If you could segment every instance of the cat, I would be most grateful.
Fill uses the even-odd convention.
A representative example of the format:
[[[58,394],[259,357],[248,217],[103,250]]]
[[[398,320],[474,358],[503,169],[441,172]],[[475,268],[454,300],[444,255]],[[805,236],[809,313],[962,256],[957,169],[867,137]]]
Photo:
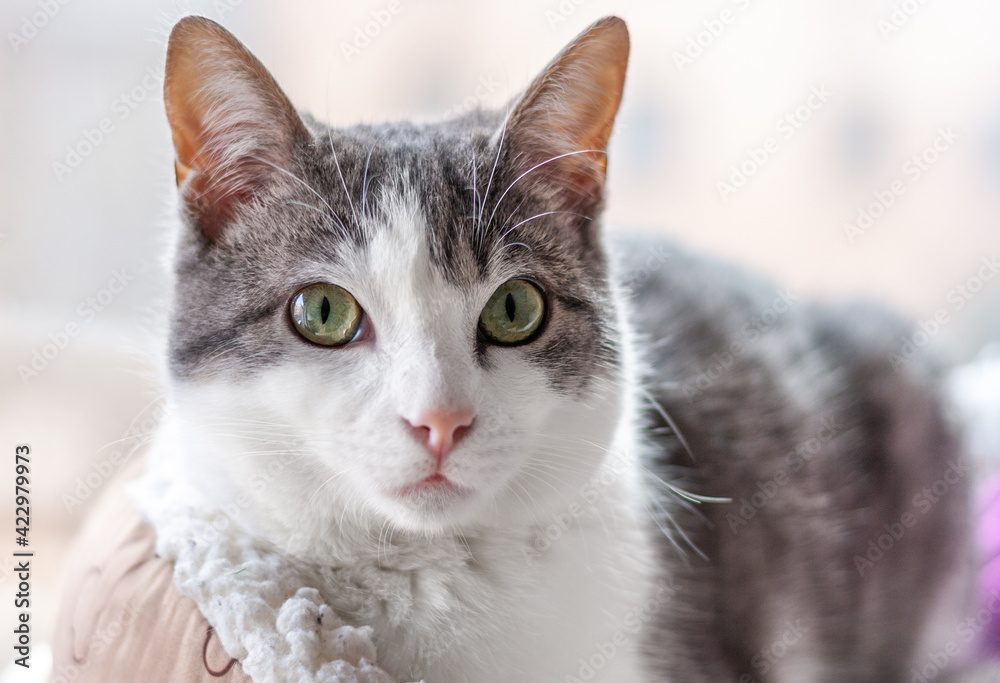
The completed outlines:
[[[946,416],[932,362],[917,358],[896,372],[887,355],[907,326],[872,306],[813,304],[667,242],[612,239],[601,230],[607,145],[624,87],[630,36],[621,18],[602,18],[569,44],[509,107],[422,125],[403,122],[332,128],[295,109],[267,70],[233,35],[211,20],[191,16],[175,24],[168,46],[164,96],[175,152],[180,215],[168,343],[170,412],[149,461],[152,473],[184,482],[205,509],[227,510],[225,535],[287,564],[347,623],[371,628],[379,668],[395,679],[442,683],[508,681],[900,681],[965,594],[967,477],[962,476],[912,525],[900,526],[914,496],[963,462],[958,439]],[[233,624],[240,620],[217,596],[193,595],[231,652],[259,682],[285,679]],[[906,530],[877,560],[866,555],[886,530]]]
[[[731,498],[727,505],[685,505],[672,512],[673,522],[686,533],[675,548],[660,542],[660,570],[683,588],[663,609],[648,652],[671,681],[936,681],[946,667],[926,661],[928,652],[941,652],[948,641],[962,642],[958,627],[969,607],[976,560],[970,533],[970,466],[942,381],[942,370],[929,355],[899,362],[900,341],[913,335],[909,324],[867,301],[812,303],[739,270],[673,246],[665,266],[634,284],[633,323],[647,341],[652,432],[659,445],[647,467],[682,490]],[[653,245],[637,243],[624,252],[627,270],[641,273]],[[932,673],[915,676],[928,663]]]

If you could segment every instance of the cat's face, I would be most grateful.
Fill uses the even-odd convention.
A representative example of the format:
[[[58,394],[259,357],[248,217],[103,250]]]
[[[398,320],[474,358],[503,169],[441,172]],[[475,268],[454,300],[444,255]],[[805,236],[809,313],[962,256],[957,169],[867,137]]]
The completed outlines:
[[[166,100],[178,156],[177,169],[186,225],[179,251],[169,358],[189,456],[226,499],[247,495],[268,520],[255,522],[276,532],[295,523],[316,527],[361,518],[426,531],[543,517],[568,501],[594,471],[612,444],[621,411],[617,316],[597,232],[606,141],[621,92],[628,37],[618,20],[604,21],[575,42],[542,75],[508,116],[477,113],[460,120],[427,126],[400,124],[333,130],[296,114],[268,74],[227,32],[205,19],[188,18],[175,27],[168,56]]]

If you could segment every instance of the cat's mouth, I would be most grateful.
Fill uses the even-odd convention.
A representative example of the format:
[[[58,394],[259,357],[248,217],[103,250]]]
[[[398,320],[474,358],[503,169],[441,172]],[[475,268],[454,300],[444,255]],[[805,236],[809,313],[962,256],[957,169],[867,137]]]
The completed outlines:
[[[469,489],[457,485],[441,472],[437,472],[415,483],[402,487],[395,492],[395,497],[404,500],[411,499],[416,496],[422,496],[429,493],[448,494],[464,497],[471,493]]]
[[[444,474],[437,472],[416,482],[391,491],[389,495],[395,503],[401,505],[412,514],[416,513],[427,521],[452,517],[457,509],[473,497],[474,489],[455,483]]]

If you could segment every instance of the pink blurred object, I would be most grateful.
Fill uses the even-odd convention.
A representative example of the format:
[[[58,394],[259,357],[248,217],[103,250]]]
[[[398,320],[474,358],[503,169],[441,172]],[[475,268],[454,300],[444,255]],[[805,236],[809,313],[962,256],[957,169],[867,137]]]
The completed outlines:
[[[976,536],[980,555],[983,563],[978,578],[978,596],[980,611],[987,610],[990,617],[994,617],[1000,595],[1000,475],[994,475],[982,487],[978,495]],[[1000,659],[1000,618],[989,618],[984,625],[979,646],[979,653],[983,658]]]

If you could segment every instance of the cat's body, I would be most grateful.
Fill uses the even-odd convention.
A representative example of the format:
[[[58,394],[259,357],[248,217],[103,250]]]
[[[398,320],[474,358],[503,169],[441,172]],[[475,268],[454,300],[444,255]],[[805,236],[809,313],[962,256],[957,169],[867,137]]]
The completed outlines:
[[[380,666],[398,679],[433,683],[509,681],[717,681],[894,680],[908,661],[941,586],[956,573],[937,548],[919,570],[902,568],[950,536],[955,554],[963,548],[962,481],[862,580],[853,559],[905,510],[914,487],[958,456],[923,366],[890,373],[887,354],[897,329],[874,314],[845,321],[786,298],[760,340],[746,339],[745,325],[782,299],[762,286],[658,244],[620,246],[610,266],[599,228],[607,140],[621,93],[629,41],[621,20],[602,20],[564,51],[509,112],[477,113],[435,125],[388,124],[333,130],[296,112],[264,69],[226,31],[206,20],[187,19],[174,28],[165,83],[183,205],[169,351],[172,413],[154,456],[233,522],[229,529],[296,566],[344,620],[372,627]],[[744,525],[726,518],[782,465],[786,453],[820,429],[830,419],[820,454],[795,471]],[[786,653],[764,673],[752,658],[782,635],[787,621],[798,630]],[[734,359],[706,384],[685,386],[727,348]],[[710,497],[732,496],[736,503],[688,502],[671,485]],[[217,628],[224,643],[239,643],[239,633]],[[895,598],[919,585],[923,601]],[[684,505],[695,506],[715,524],[708,526]]]
[[[971,597],[973,554],[969,539],[969,470],[955,429],[945,414],[939,371],[927,355],[899,365],[894,360],[911,327],[879,307],[863,303],[818,303],[673,245],[631,239],[621,251],[625,276],[633,283],[635,320],[652,368],[649,390],[685,439],[685,449],[656,410],[649,410],[659,446],[649,469],[690,492],[732,498],[732,504],[673,510],[674,519],[708,561],[677,539],[688,558],[661,540],[661,569],[684,588],[663,612],[649,647],[670,681],[900,681],[956,636],[959,623]]]

